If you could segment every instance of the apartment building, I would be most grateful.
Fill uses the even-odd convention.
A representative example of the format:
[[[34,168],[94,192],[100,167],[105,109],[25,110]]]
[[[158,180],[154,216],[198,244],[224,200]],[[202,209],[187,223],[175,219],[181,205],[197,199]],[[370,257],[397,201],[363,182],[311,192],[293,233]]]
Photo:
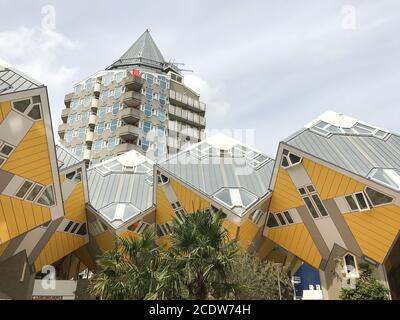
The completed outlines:
[[[199,95],[184,84],[184,78],[177,64],[166,61],[151,36],[147,29],[137,40],[119,59],[104,70],[100,71],[76,84],[73,91],[65,96],[65,107],[62,111],[62,123],[58,128],[60,143],[67,148],[76,156],[92,165],[132,150],[136,150],[153,160],[165,158],[167,154],[173,154],[192,144],[203,140],[206,122],[205,117],[206,106],[199,99]]]
[[[0,299],[30,299],[34,290],[34,299],[47,298],[54,294],[44,291],[40,281],[49,270],[54,270],[56,280],[64,281],[61,286],[69,292],[66,298],[74,297],[73,289],[84,293],[78,275],[83,271],[97,272],[96,258],[104,251],[111,249],[117,236],[139,238],[144,230],[151,228],[157,233],[159,242],[168,244],[171,220],[199,209],[210,211],[221,210],[225,216],[224,224],[231,237],[236,237],[242,248],[255,252],[260,259],[280,262],[294,275],[305,264],[319,274],[323,299],[338,299],[342,286],[356,282],[359,276],[358,265],[363,262],[370,266],[376,278],[390,289],[392,299],[400,299],[400,160],[400,135],[342,114],[328,111],[280,143],[275,160],[254,148],[221,134],[209,137],[161,160],[155,161],[143,154],[142,145],[87,168],[86,162],[68,148],[54,145],[46,87],[13,68],[0,66]],[[146,83],[147,77],[137,77],[142,71],[135,71],[123,79],[124,83]],[[125,69],[112,69],[114,76]]]

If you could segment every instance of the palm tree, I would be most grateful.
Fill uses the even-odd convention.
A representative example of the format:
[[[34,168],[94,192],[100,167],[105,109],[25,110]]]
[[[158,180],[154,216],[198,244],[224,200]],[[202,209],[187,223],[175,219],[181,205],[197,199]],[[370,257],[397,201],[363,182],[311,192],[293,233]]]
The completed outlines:
[[[166,264],[162,250],[155,242],[155,235],[152,231],[146,230],[140,239],[126,238],[121,237],[116,239],[114,249],[108,252],[104,252],[97,262],[101,270],[90,281],[88,289],[89,293],[107,300],[140,299],[168,299],[179,298],[179,279],[170,267]]]
[[[229,297],[234,291],[235,285],[229,281],[229,275],[232,269],[233,261],[238,249],[237,241],[229,239],[229,233],[227,229],[223,227],[223,217],[221,212],[211,212],[208,210],[199,210],[191,214],[184,215],[183,220],[173,219],[171,238],[172,247],[169,252],[170,264],[176,270],[181,270],[182,280],[188,294],[188,298],[195,299],[207,299],[212,298],[216,299]]]

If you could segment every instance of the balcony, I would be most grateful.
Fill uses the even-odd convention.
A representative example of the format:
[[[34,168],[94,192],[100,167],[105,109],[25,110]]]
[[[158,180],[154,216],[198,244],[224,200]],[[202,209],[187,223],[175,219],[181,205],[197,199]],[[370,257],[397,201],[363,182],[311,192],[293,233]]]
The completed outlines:
[[[129,108],[124,108],[120,113],[121,120],[122,120],[127,124],[129,124],[134,125],[138,123],[140,118],[140,113],[139,109]]]
[[[169,119],[172,120],[177,120],[181,122],[183,122],[200,129],[204,129],[206,125],[206,120],[204,116],[201,116],[196,113],[194,113],[185,109],[180,108],[182,107],[177,107],[173,105],[169,105]]]
[[[94,137],[94,132],[92,131],[88,131],[86,135],[85,141],[88,145],[92,145]]]
[[[68,117],[69,111],[68,107],[67,109],[63,109],[61,113],[61,118],[64,124],[65,122],[66,124]]]
[[[69,109],[71,101],[74,95],[73,91],[72,93],[70,93],[66,95],[65,94],[64,103],[67,109],[68,107]]]
[[[200,113],[200,115],[204,116],[206,110],[206,106],[204,103],[192,98],[177,92],[173,90],[170,90],[170,94],[169,98],[171,103],[177,106],[194,111],[195,112]]]
[[[130,143],[122,143],[115,147],[114,152],[118,155],[119,155],[132,150],[139,150],[139,148],[136,144]]]
[[[99,103],[99,99],[95,98],[93,98],[91,104],[91,109],[93,112],[97,112],[98,107]]]
[[[117,135],[119,135],[121,139],[132,141],[136,141],[140,134],[141,130],[141,129],[136,126],[130,125],[126,125],[117,129]]]
[[[144,82],[143,78],[140,77],[142,76],[133,75],[129,74],[126,78],[125,83],[126,91],[140,91],[140,90],[142,87]]]
[[[58,129],[58,133],[61,139],[64,139],[65,132],[67,127],[67,125],[68,124],[64,123],[60,125],[59,125]]]
[[[100,82],[96,80],[93,91],[94,91],[95,94],[99,94],[100,92],[101,86],[101,82]]]
[[[89,118],[88,124],[90,128],[94,128],[94,127],[96,124],[97,117],[96,114],[91,114],[90,113]]]
[[[124,96],[123,101],[128,107],[137,107],[141,104],[142,96],[141,94],[133,91],[128,91],[130,92],[125,92]]]
[[[83,160],[88,161],[90,160],[91,154],[91,150],[90,150],[86,148],[85,149],[83,155]]]

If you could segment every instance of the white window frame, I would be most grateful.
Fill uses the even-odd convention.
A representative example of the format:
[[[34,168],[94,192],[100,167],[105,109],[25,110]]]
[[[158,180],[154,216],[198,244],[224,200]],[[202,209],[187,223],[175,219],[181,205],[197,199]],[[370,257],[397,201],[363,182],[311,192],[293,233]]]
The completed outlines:
[[[349,252],[343,256],[343,260],[344,272],[346,276],[346,278],[359,278],[359,273],[357,263],[357,261],[356,256]],[[348,255],[352,257],[353,257],[354,261],[355,269],[352,273],[352,271],[348,272],[346,263],[345,259]]]

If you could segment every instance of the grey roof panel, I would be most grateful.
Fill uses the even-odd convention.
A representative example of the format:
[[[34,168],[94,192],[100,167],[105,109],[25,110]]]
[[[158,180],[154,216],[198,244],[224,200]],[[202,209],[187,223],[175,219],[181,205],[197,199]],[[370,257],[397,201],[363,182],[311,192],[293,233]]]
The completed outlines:
[[[82,161],[78,158],[69,151],[64,147],[60,145],[56,145],[56,153],[58,162],[58,166],[60,170],[64,169],[73,165],[77,164]]]
[[[35,88],[43,87],[43,84],[42,84],[19,71],[13,68],[5,68],[0,65],[0,95],[8,94]]]
[[[339,134],[335,134],[328,136],[323,136],[309,129],[306,129],[284,141],[287,144],[348,171],[368,179],[368,175],[373,168],[387,168],[400,169],[400,137],[392,132],[389,137],[385,139],[378,138],[372,135]]]
[[[252,159],[248,158],[243,155],[233,157],[229,152],[238,148],[245,147],[253,151],[253,149],[240,143],[241,142],[232,140],[224,152],[228,152],[224,156],[220,156],[220,151],[203,157],[199,157],[195,155],[209,141],[207,139],[159,163],[157,165],[173,176],[189,186],[211,198],[217,191],[223,188],[242,188],[247,190],[260,199],[268,194],[270,191],[268,187],[272,175],[274,164],[273,159],[255,150],[256,153],[267,157],[267,159],[254,168],[252,165]]]
[[[118,60],[114,64],[109,67],[109,69],[116,68],[121,66],[130,65],[153,65],[161,69],[166,62],[159,49],[147,29]]]
[[[134,173],[133,171],[125,170],[114,171],[111,167],[107,167],[107,164],[110,164],[118,160],[123,167],[124,165],[121,157],[129,158],[131,156],[136,158],[136,150],[111,159],[88,169],[87,174],[88,183],[89,201],[91,207],[95,209],[97,214],[107,219],[107,217],[102,211],[106,208],[116,208],[119,206],[110,206],[113,204],[129,204],[141,212],[145,211],[153,206],[153,186],[146,182],[146,173]],[[116,228],[123,223],[117,219],[110,224]],[[132,211],[133,216],[128,216],[128,220],[137,216],[136,211]],[[146,162],[151,163],[147,158],[141,156]]]

